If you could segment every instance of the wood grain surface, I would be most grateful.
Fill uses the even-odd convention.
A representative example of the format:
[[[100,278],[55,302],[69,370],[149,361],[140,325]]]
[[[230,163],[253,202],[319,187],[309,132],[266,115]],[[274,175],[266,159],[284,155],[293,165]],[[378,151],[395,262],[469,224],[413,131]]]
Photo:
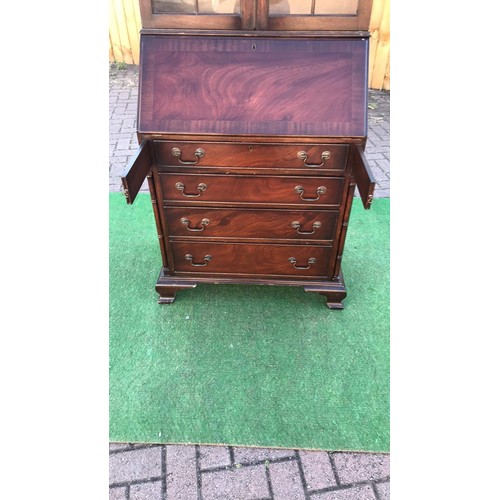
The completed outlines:
[[[142,35],[141,97],[139,119],[139,132],[150,132],[232,134],[250,134],[350,136],[366,136],[367,39],[324,39],[318,40],[227,37],[195,37]]]
[[[174,207],[168,206],[164,208],[170,236],[186,238],[231,238],[288,239],[301,241],[308,240],[323,240],[332,241],[336,227],[338,216],[338,211],[242,209],[218,209],[202,207]]]
[[[248,176],[240,175],[204,175],[192,174],[160,173],[159,177],[165,202],[173,201],[193,204],[203,204],[216,203],[222,206],[230,204],[235,205],[245,203],[268,205],[277,204],[309,206],[338,206],[341,201],[345,178],[313,177]],[[298,185],[304,189],[303,193],[296,192]],[[325,188],[323,194],[318,193],[318,188]],[[178,182],[185,187],[181,191]],[[201,185],[205,186],[204,190]]]
[[[286,245],[222,244],[210,242],[177,242],[172,242],[172,248],[175,272],[202,273],[219,273],[267,275],[300,276],[326,276],[328,264],[331,252],[331,247],[323,246]],[[192,262],[186,259],[186,255],[192,256]],[[310,258],[316,259],[314,263],[308,264]],[[295,268],[290,258],[296,259]],[[208,255],[211,260],[205,260]]]
[[[305,144],[259,144],[253,143],[243,144],[206,142],[154,141],[157,163],[161,166],[186,166],[180,161],[196,161],[195,151],[200,147],[205,154],[197,160],[196,165],[200,167],[204,166],[225,167],[251,167],[259,169],[275,168],[301,169],[309,172],[330,170],[343,173],[346,163],[349,146],[345,144],[334,145],[330,144],[313,145]],[[178,148],[181,152],[181,156],[177,157],[172,154],[173,148]],[[304,152],[308,156],[305,161],[298,157],[298,152]],[[327,151],[330,155],[329,159],[322,160],[322,153]]]

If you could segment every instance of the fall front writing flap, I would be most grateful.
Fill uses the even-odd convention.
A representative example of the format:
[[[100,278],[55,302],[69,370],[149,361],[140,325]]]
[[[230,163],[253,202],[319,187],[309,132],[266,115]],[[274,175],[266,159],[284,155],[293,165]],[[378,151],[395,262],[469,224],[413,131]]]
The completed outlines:
[[[139,133],[218,134],[230,135],[255,134],[299,136],[365,137],[367,132],[367,65],[368,39],[293,39],[289,38],[180,36],[141,35],[141,72],[138,129]]]

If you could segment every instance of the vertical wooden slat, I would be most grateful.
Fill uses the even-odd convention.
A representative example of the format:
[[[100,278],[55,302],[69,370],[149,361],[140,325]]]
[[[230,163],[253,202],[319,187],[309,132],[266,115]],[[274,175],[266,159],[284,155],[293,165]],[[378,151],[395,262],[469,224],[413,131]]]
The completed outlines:
[[[113,44],[111,39],[111,35],[109,33],[109,61],[112,62],[116,62],[113,51]]]
[[[370,47],[369,54],[368,71],[369,69],[368,78],[369,85],[371,88],[371,83],[373,71],[375,63],[375,59],[376,51],[378,46],[379,38],[379,29],[383,13],[384,7],[386,0],[373,0],[371,17],[369,26],[369,30],[371,35],[370,40]]]
[[[121,44],[121,49],[123,56],[123,62],[129,64],[133,64],[133,60],[131,46],[129,38],[128,33],[124,10],[124,6],[121,0],[111,0],[116,18],[116,22]]]
[[[138,0],[122,0],[122,3],[127,30],[128,38],[131,50],[132,56],[133,64],[138,64],[139,60],[139,30],[136,24],[136,19],[134,11],[134,4]]]
[[[382,14],[378,28],[373,32],[377,31],[377,45],[373,48],[374,52],[374,58],[369,87],[376,89],[382,89],[384,84],[384,78],[386,71],[390,50],[390,0],[384,0],[383,5]]]
[[[390,90],[390,53],[387,60],[387,62],[383,85],[383,89],[386,90]]]
[[[124,61],[123,53],[121,47],[122,46],[114,7],[113,0],[109,0],[109,34],[115,63]]]
[[[141,18],[138,0],[109,0],[110,11],[109,18],[109,27],[110,49],[109,58],[110,62],[125,62],[129,64],[139,64],[140,50],[140,40]]]
[[[142,23],[140,11],[139,1],[137,0],[132,0],[133,9],[134,13],[136,27],[138,35],[137,44],[137,50],[139,55],[137,60],[137,64],[139,64],[140,56],[140,31],[142,27]]]

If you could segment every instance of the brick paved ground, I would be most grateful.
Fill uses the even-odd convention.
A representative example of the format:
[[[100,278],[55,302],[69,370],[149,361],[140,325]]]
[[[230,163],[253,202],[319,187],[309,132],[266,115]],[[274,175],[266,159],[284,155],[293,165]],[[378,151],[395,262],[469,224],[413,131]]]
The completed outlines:
[[[340,500],[389,500],[389,456],[385,454],[347,453],[338,453],[215,446],[116,444],[110,445],[110,500],[170,499],[179,500],[201,499],[206,500],[217,499],[240,500],[260,499],[291,500],[297,499]]]
[[[162,500],[221,499],[234,500],[255,499],[372,500],[389,500],[389,454],[321,452],[214,446],[122,444],[110,443],[109,472],[110,500]],[[138,71],[134,65],[119,69],[111,64],[109,82],[110,119],[109,124],[109,191],[121,191],[120,176],[137,148],[136,125]],[[390,94],[384,91],[369,91],[369,127],[367,147],[365,152],[377,182],[375,197],[390,197],[390,162],[389,158]],[[142,187],[147,192],[147,182]]]

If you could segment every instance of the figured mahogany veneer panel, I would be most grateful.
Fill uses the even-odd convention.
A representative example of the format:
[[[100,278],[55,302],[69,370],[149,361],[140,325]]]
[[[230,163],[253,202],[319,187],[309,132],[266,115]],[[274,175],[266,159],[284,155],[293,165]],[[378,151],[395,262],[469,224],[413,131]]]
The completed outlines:
[[[303,169],[308,171],[321,170],[335,170],[343,173],[345,169],[349,146],[345,144],[325,145],[293,144],[244,144],[189,142],[161,141],[154,141],[157,161],[160,166],[186,166],[186,162],[196,162],[196,166],[271,168]],[[196,152],[200,147],[203,151],[203,156],[197,157]],[[297,156],[302,152],[306,154],[306,158],[302,159]],[[174,155],[175,148],[180,152],[179,156]],[[324,153],[327,153],[327,158],[323,158]]]
[[[160,173],[159,176],[165,203],[169,201],[203,204],[216,203],[220,206],[224,205],[241,203],[280,204],[291,204],[308,205],[312,207],[320,205],[338,206],[341,201],[345,178],[286,176],[288,177],[232,175],[186,174],[168,173]]]
[[[363,39],[279,39],[252,37],[230,37],[141,35],[141,72],[138,132],[147,133],[249,134],[262,134],[308,136],[366,136],[367,128],[367,67],[368,41]]]
[[[170,237],[220,238],[242,238],[310,240],[325,240],[332,241],[337,224],[338,216],[338,211],[287,210],[215,209],[196,207],[172,207],[166,206],[165,211]]]
[[[175,272],[204,273],[225,273],[249,275],[320,276],[326,276],[332,247],[303,245],[269,245],[247,244],[230,244],[199,242],[182,242],[176,241],[171,244],[173,255]],[[289,261],[294,258],[294,262]]]

